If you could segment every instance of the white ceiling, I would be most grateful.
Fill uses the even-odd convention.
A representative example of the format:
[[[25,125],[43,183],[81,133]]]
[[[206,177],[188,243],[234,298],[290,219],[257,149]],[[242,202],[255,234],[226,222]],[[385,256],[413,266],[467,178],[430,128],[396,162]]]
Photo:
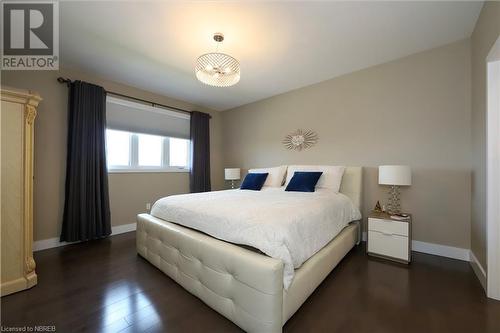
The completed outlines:
[[[482,6],[481,2],[246,2],[60,2],[61,66],[80,68],[119,82],[218,110],[224,110],[288,91],[468,37],[471,33]],[[237,58],[241,65],[241,81],[233,87],[217,88],[206,86],[196,80],[194,73],[195,59],[200,55],[215,48],[211,35],[215,32],[223,32],[226,38],[221,50]]]

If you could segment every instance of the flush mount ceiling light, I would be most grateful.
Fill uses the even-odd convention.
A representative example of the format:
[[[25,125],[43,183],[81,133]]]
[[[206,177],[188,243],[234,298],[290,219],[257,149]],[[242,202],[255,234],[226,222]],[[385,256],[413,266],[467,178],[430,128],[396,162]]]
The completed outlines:
[[[226,87],[234,85],[240,81],[240,66],[238,61],[229,55],[218,52],[218,48],[224,39],[223,33],[215,33],[213,37],[217,44],[216,52],[204,54],[198,57],[195,71],[197,79],[205,84],[217,87]]]

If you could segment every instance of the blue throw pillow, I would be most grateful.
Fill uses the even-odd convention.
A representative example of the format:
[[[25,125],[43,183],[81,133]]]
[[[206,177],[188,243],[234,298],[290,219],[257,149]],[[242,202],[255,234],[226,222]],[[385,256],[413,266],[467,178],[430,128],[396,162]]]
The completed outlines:
[[[240,189],[253,190],[260,191],[264,184],[268,175],[268,173],[250,173],[248,174],[247,174],[240,188]]]
[[[315,187],[317,183],[323,172],[295,172],[289,183],[284,191],[312,192],[315,192]]]

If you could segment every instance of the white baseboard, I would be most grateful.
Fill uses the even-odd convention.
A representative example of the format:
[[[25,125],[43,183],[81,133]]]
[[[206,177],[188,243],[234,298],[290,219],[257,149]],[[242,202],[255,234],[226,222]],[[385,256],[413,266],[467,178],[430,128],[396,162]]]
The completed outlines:
[[[133,231],[135,231],[137,226],[137,223],[129,223],[131,224],[127,224],[115,226],[112,227],[112,235],[115,235]]]
[[[470,261],[470,250],[468,249],[461,248],[450,246],[431,243],[424,242],[420,241],[412,240],[412,251],[418,252],[440,256],[466,261]],[[366,241],[367,237],[366,232],[363,232],[363,241]]]
[[[487,288],[487,277],[486,272],[477,258],[471,250],[470,252],[470,263],[472,268],[484,289],[486,292]]]
[[[52,248],[63,246],[65,245],[79,243],[77,242],[61,242],[57,236],[56,238],[52,238],[43,240],[35,241],[33,245],[33,251],[39,251]],[[136,223],[132,223],[130,224],[120,225],[112,227],[112,235],[116,235],[128,232],[135,231],[136,229]]]
[[[418,252],[435,255],[456,259],[466,261],[471,261],[469,256],[470,250],[468,249],[461,248],[450,246],[442,245],[413,240],[412,243],[412,250]]]

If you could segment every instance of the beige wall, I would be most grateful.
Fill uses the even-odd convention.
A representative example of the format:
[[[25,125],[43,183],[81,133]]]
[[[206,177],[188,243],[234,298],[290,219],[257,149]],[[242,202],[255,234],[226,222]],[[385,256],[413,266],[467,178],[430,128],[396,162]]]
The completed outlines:
[[[67,116],[67,99],[68,89],[55,80],[59,76],[82,80],[101,85],[108,90],[178,107],[208,112],[212,113],[211,128],[211,155],[213,189],[223,187],[223,172],[221,152],[221,130],[220,113],[215,112],[176,100],[120,84],[107,81],[89,74],[68,70],[57,71],[2,71],[1,83],[13,87],[35,90],[45,99],[39,105],[35,131],[35,176],[34,199],[34,239],[38,240],[59,237],[63,211],[66,156]],[[112,225],[135,223],[135,214],[145,211],[146,202],[154,202],[157,198],[171,194],[188,192],[189,178],[187,173],[131,173],[127,174],[110,174],[109,179]]]
[[[485,2],[471,38],[471,61],[472,93],[471,97],[472,103],[472,149],[473,153],[472,158],[473,162],[472,183],[472,208],[471,231],[471,249],[485,270],[487,266],[486,253],[486,102],[486,58],[491,48],[500,34],[500,2],[490,2]]]
[[[468,39],[385,64],[373,67],[224,112],[222,118],[225,166],[249,168],[294,163],[356,165],[364,166],[364,216],[373,207],[378,199],[385,203],[387,189],[377,184],[377,166],[383,164],[410,164],[413,170],[413,185],[401,192],[403,209],[414,214],[413,239],[469,249],[470,243],[470,43]],[[283,137],[297,128],[310,129],[318,133],[320,142],[314,147],[303,152],[287,151],[281,144]]]

